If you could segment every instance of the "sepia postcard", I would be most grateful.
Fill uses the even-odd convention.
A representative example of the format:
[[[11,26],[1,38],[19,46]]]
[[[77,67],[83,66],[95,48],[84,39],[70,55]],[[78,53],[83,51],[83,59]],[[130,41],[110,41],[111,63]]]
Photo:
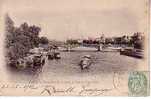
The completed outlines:
[[[149,0],[0,0],[0,78],[0,96],[122,96],[137,97],[141,96],[145,97],[150,95],[150,84],[149,57],[149,22],[150,4]]]

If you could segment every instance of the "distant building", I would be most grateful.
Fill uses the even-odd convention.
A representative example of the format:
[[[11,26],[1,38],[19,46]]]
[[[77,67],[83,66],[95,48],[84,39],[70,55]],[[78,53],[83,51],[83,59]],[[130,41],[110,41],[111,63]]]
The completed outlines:
[[[110,37],[111,38],[105,38],[105,44],[114,44],[114,38]]]
[[[81,39],[77,39],[77,42],[80,44],[82,44],[83,40]]]
[[[100,42],[101,43],[105,43],[106,39],[103,33],[100,37],[95,39],[95,40]]]

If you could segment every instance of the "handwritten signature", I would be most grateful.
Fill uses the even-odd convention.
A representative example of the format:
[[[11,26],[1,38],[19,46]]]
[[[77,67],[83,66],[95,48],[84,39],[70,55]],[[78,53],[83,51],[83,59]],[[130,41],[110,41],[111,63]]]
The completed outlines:
[[[49,95],[60,94],[64,94],[62,95],[66,94],[70,95],[68,94],[75,94],[73,95],[77,94],[79,96],[85,96],[83,95],[90,96],[97,96],[105,93],[106,92],[113,90],[111,89],[103,89],[93,88],[89,88],[89,86],[82,86],[78,91],[74,91],[76,90],[76,87],[71,87],[60,89],[62,88],[57,88],[54,86],[48,86],[50,87],[45,87],[41,92],[40,94],[43,95],[41,94],[48,93]]]
[[[97,88],[90,84],[91,85],[83,85],[76,87],[78,86],[73,86],[72,84],[68,86],[61,88],[63,87],[55,86],[51,85],[51,84],[39,86],[35,84],[30,83],[30,82],[26,84],[17,84],[13,85],[5,84],[0,84],[0,92],[1,94],[4,89],[8,89],[13,88],[11,89],[18,88],[25,90],[23,91],[25,92],[29,90],[31,91],[32,89],[32,91],[36,90],[37,91],[38,89],[39,94],[42,95],[59,95],[57,94],[62,95],[70,95],[85,96],[97,96],[102,95],[113,90],[114,89],[118,89],[118,85],[120,85],[116,83],[120,83],[114,79],[115,78],[119,79],[118,78],[117,76],[119,75],[118,73],[114,73],[113,77],[113,81],[111,84],[113,84],[113,87],[109,88]]]
[[[78,95],[82,96],[80,95],[84,96],[82,95],[87,95],[90,96],[88,95],[93,96],[97,96],[105,93],[106,92],[113,90],[111,89],[104,89],[94,88],[90,88],[87,86],[82,86],[82,88],[79,92]]]
[[[42,94],[46,92],[47,93],[50,95],[57,94],[61,94],[59,93],[63,94],[67,94],[72,93],[75,88],[75,87],[61,88],[57,88],[54,86],[48,86],[43,89],[42,90],[40,94]]]

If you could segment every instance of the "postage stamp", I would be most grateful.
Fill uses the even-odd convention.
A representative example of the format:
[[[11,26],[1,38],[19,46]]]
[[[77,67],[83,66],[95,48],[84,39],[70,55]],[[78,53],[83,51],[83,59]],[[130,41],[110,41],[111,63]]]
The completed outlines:
[[[129,95],[132,96],[146,96],[150,93],[148,91],[149,85],[148,79],[149,80],[148,76],[146,72],[138,71],[136,72],[135,70],[133,73],[132,71],[129,75],[128,81]]]

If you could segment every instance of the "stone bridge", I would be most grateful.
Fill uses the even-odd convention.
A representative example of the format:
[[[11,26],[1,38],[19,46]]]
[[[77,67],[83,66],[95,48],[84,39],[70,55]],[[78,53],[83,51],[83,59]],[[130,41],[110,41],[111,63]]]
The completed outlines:
[[[68,44],[61,47],[67,48],[66,49],[66,51],[70,51],[74,48],[81,46],[87,47],[96,48],[97,51],[102,51],[104,44],[76,44],[72,45]]]

